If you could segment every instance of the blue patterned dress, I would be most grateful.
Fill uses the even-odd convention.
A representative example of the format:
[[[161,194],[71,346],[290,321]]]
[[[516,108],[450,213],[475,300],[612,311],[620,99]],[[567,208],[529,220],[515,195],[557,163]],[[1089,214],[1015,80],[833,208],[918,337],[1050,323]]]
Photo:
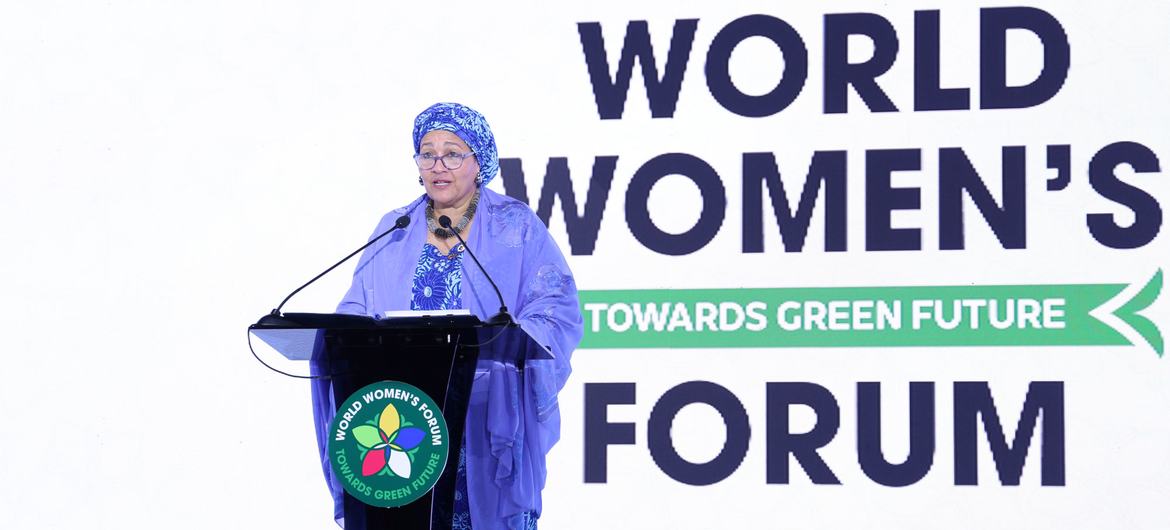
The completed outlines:
[[[443,255],[433,244],[425,243],[414,274],[411,302],[411,310],[449,310],[462,308],[461,286],[464,245],[460,244],[452,248],[449,254]],[[468,530],[472,528],[468,495],[465,454],[461,444],[456,474],[456,490],[452,518],[452,530]],[[516,515],[508,521],[508,528],[516,530],[536,530],[536,517],[531,511]]]
[[[462,244],[457,245],[446,255],[441,254],[438,248],[428,242],[424,246],[414,273],[411,304],[411,310],[450,310],[462,308],[461,284],[462,276],[462,259],[464,248]]]

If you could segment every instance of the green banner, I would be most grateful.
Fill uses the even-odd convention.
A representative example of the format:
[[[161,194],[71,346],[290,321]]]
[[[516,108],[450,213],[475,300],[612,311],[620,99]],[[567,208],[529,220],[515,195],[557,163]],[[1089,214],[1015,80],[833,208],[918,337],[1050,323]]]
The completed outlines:
[[[1101,319],[1101,307],[1125,291],[1127,284],[1061,284],[1057,285],[931,286],[883,287],[626,290],[581,291],[580,297],[586,328],[581,348],[892,347],[915,346],[1038,346],[1131,345],[1122,333]],[[1161,291],[1162,275],[1160,269],[1138,293],[1111,313],[1133,329],[1161,356],[1163,352],[1163,339],[1156,325],[1138,312],[1152,304]]]

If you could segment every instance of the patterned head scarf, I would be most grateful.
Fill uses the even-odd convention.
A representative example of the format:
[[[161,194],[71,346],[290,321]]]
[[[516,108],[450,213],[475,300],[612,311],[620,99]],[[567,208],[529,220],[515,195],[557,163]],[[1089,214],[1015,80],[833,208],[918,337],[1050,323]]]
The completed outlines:
[[[469,107],[456,103],[436,103],[422,112],[416,117],[413,130],[414,154],[418,154],[422,138],[430,131],[443,130],[452,132],[465,142],[474,152],[480,168],[476,182],[481,186],[485,185],[498,174],[499,166],[498,154],[493,134],[486,120],[480,113]]]

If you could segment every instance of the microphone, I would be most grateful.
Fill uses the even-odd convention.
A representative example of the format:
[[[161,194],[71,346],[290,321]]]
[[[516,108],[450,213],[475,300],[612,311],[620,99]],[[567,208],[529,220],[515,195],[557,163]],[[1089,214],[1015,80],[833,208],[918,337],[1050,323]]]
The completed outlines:
[[[289,294],[270,314],[274,316],[281,316],[280,309],[296,294],[355,255],[362,251],[380,239],[394,231],[404,228],[410,223],[410,217],[406,215],[401,215],[395,222],[394,226],[372,239],[364,245],[351,253]]]
[[[499,312],[495,315],[488,319],[487,324],[492,325],[509,325],[514,324],[514,320],[509,313],[503,298],[496,284],[478,260],[466,242],[457,231],[452,228],[450,218],[444,215],[439,217],[438,222],[440,226],[455,235],[479,268],[483,273],[496,293],[501,305]]]

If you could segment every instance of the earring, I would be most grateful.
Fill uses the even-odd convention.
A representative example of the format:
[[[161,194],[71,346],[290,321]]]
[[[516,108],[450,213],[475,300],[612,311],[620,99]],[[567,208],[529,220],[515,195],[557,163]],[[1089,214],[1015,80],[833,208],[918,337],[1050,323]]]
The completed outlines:
[[[419,185],[424,185],[423,178],[421,175],[418,177],[418,181]]]
[[[477,175],[475,179],[475,182],[477,186],[482,184],[483,183],[483,179],[482,175]]]

